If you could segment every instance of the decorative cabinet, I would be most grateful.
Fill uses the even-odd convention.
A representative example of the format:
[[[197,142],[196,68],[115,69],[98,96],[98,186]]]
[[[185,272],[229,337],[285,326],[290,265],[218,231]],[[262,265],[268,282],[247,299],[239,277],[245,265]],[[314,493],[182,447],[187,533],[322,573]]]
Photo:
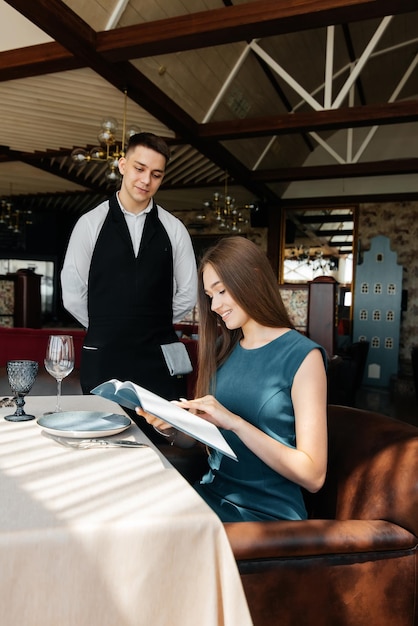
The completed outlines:
[[[336,352],[337,328],[337,300],[338,282],[331,276],[321,276],[306,284],[294,284],[290,283],[279,285],[281,295],[284,305],[295,328],[322,346],[331,358]]]
[[[353,315],[353,341],[369,341],[369,349],[363,381],[363,384],[380,387],[389,387],[391,378],[398,373],[399,348],[402,296],[402,280],[403,268],[397,262],[397,254],[390,249],[390,240],[384,236],[376,236],[371,241],[371,249],[364,253],[363,261],[357,266]]]
[[[322,346],[330,357],[334,355],[336,351],[337,323],[337,289],[338,283],[333,277],[327,276],[322,276],[315,279],[309,283],[308,322],[308,336],[314,341]]]
[[[15,273],[9,273],[0,277],[0,326],[10,327],[35,328],[40,328],[42,319],[41,302],[41,280],[42,276],[37,274],[30,270],[20,270]]]
[[[15,292],[15,281],[8,275],[0,275],[0,327],[13,327],[14,325]]]

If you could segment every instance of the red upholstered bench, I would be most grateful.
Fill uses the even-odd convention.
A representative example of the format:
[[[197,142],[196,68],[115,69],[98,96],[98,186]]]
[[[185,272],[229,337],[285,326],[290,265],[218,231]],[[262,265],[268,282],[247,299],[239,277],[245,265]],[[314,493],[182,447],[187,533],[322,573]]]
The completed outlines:
[[[0,327],[0,367],[5,367],[8,360],[21,359],[27,359],[36,361],[43,365],[49,335],[54,334],[67,334],[73,337],[75,349],[75,369],[80,369],[81,352],[84,339],[86,332],[82,329],[68,329],[54,328],[50,329],[46,328],[40,329],[9,327]],[[185,344],[188,351],[194,369],[192,373],[188,375],[187,382],[187,394],[189,398],[193,397],[196,377],[197,361],[197,353],[198,341],[186,337],[180,340]]]
[[[38,329],[13,327],[11,328],[0,328],[0,366],[5,366],[8,360],[21,359],[27,359],[37,361],[43,365],[49,335],[69,334],[73,337],[75,349],[75,368],[79,369],[80,365],[81,351],[82,346],[85,335],[85,331],[81,329],[75,329],[49,328]]]

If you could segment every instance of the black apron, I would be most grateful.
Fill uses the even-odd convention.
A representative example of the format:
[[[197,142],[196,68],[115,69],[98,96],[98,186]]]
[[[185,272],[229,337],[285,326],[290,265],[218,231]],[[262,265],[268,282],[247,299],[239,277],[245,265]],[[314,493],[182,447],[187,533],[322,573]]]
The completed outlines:
[[[170,376],[162,354],[160,345],[178,341],[172,322],[173,278],[173,257],[170,239],[159,219],[156,204],[146,216],[139,252],[136,258],[126,220],[114,195],[109,202],[109,210],[100,232],[93,252],[88,282],[88,305],[89,325],[82,352],[80,375],[81,385],[85,394],[97,385],[111,378],[130,380],[169,400],[178,398],[184,393],[185,379]]]

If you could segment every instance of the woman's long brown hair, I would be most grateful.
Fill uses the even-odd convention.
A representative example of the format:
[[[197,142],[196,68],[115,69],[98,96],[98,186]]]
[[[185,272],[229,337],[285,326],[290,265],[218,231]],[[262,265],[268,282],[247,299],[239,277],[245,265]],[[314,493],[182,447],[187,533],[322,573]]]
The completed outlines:
[[[230,330],[219,320],[219,316],[211,310],[211,299],[204,293],[203,280],[203,272],[206,266],[210,264],[222,282],[225,288],[241,308],[256,322],[266,327],[283,328],[294,328],[283,304],[277,281],[271,266],[264,252],[255,244],[242,236],[224,237],[214,246],[206,251],[200,263],[198,275],[199,281],[198,290],[199,329],[198,374],[196,389],[196,397],[200,397],[208,393],[214,393],[213,382],[215,371],[226,359],[243,335],[241,329]]]

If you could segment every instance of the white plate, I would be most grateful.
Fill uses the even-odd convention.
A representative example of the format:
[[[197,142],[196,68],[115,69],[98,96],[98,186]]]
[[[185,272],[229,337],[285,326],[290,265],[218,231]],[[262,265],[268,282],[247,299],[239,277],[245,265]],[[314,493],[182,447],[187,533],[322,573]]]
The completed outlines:
[[[76,438],[102,437],[114,435],[123,431],[131,425],[131,419],[127,416],[103,412],[81,411],[68,411],[64,412],[48,414],[37,419],[37,424],[47,432],[54,435],[63,435]]]

